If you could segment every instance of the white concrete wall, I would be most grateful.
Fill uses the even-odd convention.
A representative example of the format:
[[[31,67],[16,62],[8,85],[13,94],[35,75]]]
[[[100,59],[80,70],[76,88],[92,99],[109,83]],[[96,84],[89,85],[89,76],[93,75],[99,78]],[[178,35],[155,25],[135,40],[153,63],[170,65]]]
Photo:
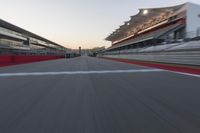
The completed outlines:
[[[199,27],[200,29],[200,5],[195,4],[191,3],[187,3],[186,8],[187,6],[187,17],[186,24],[187,22],[186,32],[188,33],[187,36],[188,37],[196,37],[197,35],[197,31]]]

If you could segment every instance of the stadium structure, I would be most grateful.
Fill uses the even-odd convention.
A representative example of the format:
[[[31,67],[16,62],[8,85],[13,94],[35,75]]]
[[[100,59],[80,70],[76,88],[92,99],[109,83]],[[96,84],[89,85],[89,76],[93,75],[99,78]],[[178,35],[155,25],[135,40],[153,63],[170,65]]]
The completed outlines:
[[[68,49],[58,44],[40,36],[30,32],[26,30],[0,19],[0,54],[2,55],[9,54],[21,54],[40,55],[65,55],[68,50]]]
[[[175,43],[180,42],[194,40],[199,38],[200,34],[200,5],[194,4],[190,2],[179,5],[170,7],[158,8],[148,8],[140,9],[138,14],[131,16],[131,19],[123,24],[106,38],[106,40],[112,42],[112,46],[108,48],[105,52],[105,54],[113,54],[120,53],[115,51],[121,51],[121,53],[124,51],[134,51],[143,50],[149,47],[155,46],[166,45]],[[167,47],[162,47],[161,49]]]

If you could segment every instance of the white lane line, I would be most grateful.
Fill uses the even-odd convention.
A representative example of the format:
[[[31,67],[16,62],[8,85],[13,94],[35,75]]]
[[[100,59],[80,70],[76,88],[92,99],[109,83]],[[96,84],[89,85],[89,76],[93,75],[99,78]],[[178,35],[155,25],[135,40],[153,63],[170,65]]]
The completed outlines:
[[[196,74],[193,74],[181,72],[173,71],[166,70],[164,71],[169,71],[170,72],[179,74],[189,76],[196,77],[200,78],[200,75]]]
[[[141,69],[137,70],[133,69],[134,70],[111,70],[95,71],[70,71],[54,72],[29,72],[31,73],[26,72],[20,73],[2,73],[1,72],[0,77],[5,77],[20,76],[36,76],[51,75],[78,75],[82,74],[80,75],[87,74],[110,74],[114,73],[112,74],[119,73],[139,73],[154,72],[160,72],[164,70],[158,69]]]

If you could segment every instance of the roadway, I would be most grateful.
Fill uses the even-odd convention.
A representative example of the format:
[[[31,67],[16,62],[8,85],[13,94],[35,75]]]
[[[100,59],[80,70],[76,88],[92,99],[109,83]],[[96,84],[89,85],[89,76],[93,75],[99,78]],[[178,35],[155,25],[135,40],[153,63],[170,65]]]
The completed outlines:
[[[200,133],[200,78],[156,69],[138,66],[102,59],[86,57],[80,57],[72,59],[64,59],[34,63],[20,65],[0,68],[0,133]]]

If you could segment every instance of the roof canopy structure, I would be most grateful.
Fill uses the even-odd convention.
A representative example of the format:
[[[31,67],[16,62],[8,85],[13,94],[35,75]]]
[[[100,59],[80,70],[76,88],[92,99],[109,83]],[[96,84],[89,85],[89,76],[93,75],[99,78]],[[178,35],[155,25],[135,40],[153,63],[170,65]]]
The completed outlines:
[[[113,42],[118,41],[122,39],[127,39],[128,37],[132,37],[134,34],[138,32],[138,28],[139,29],[147,23],[151,23],[151,20],[153,23],[153,21],[161,16],[165,16],[168,17],[172,15],[177,11],[183,7],[184,7],[185,4],[180,5],[171,7],[157,8],[149,8],[139,9],[139,13],[133,16],[132,15],[130,20],[126,22],[122,25],[106,38],[107,41],[111,41]]]

